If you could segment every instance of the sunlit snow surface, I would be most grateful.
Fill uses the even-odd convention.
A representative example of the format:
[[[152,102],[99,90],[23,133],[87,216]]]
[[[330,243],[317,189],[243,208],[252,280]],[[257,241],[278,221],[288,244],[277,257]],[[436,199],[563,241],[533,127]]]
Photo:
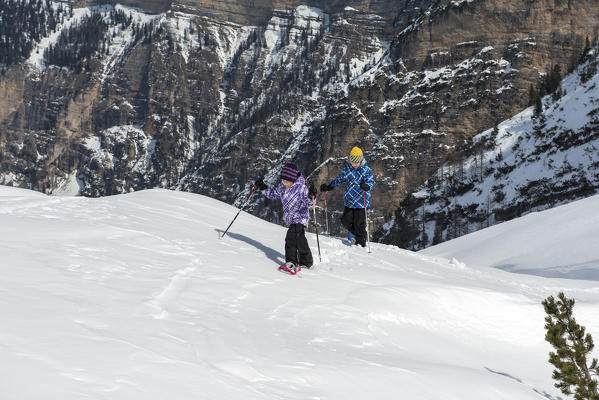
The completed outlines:
[[[224,240],[217,237],[237,213],[233,207],[199,195],[161,190],[153,190],[104,198],[50,197],[26,190],[0,187],[0,247],[2,271],[0,278],[0,360],[0,398],[4,400],[43,399],[161,399],[462,399],[557,399],[561,394],[554,388],[547,358],[550,347],[544,341],[542,299],[562,289],[577,299],[576,316],[594,334],[599,336],[599,285],[593,281],[550,279],[507,272],[481,265],[472,265],[375,244],[372,251],[344,246],[338,238],[320,237],[323,260],[296,278],[276,271],[283,258],[285,229],[242,212]],[[508,242],[506,251],[518,253],[528,249],[526,241]],[[317,261],[316,236],[307,235]],[[537,245],[533,253],[546,250]]]
[[[423,254],[446,257],[455,257],[471,266],[491,266],[514,272],[550,277],[594,280],[599,281],[599,212],[599,195],[544,211],[530,214],[442,244],[423,250]]]

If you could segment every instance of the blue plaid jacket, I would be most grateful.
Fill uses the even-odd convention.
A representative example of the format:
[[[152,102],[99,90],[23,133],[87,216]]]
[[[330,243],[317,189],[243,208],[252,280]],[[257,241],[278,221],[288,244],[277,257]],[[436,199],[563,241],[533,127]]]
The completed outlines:
[[[366,160],[364,160],[361,166],[355,169],[349,164],[345,165],[341,172],[330,184],[333,188],[339,186],[341,183],[346,182],[346,187],[344,197],[344,206],[351,208],[364,208],[364,198],[363,191],[360,187],[360,183],[363,181],[370,186],[370,190],[365,192],[366,198],[366,207],[369,208],[371,199],[371,192],[375,185],[375,183],[371,169],[367,165]]]

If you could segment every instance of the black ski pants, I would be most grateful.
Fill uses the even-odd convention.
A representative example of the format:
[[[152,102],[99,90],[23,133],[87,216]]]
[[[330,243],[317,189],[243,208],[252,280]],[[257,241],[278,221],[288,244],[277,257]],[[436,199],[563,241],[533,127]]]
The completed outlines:
[[[287,262],[291,261],[297,265],[302,265],[310,268],[313,264],[313,257],[305,235],[305,228],[303,224],[296,223],[289,226],[285,240],[285,261]]]
[[[350,208],[346,206],[342,215],[341,220],[342,225],[350,232],[355,235],[356,239],[356,243],[364,247],[366,246],[366,240],[367,236],[366,229],[366,213],[364,208]]]

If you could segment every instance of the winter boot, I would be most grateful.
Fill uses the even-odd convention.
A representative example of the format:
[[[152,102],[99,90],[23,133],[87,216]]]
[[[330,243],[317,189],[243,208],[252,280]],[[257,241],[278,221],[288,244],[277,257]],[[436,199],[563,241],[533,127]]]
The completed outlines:
[[[350,232],[349,232],[347,236],[347,239],[350,245],[352,245],[356,244],[356,238],[354,234]]]
[[[302,269],[299,267],[294,263],[290,261],[289,261],[284,265],[293,273],[299,272],[298,271]]]

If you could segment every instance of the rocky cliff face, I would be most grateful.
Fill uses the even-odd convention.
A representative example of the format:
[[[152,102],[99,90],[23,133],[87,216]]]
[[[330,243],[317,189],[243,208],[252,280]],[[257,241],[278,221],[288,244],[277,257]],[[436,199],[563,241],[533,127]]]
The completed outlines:
[[[562,80],[558,79],[555,72],[551,74],[556,78],[550,94],[543,97],[537,95],[534,106],[476,136],[465,144],[414,193],[404,199],[393,220],[380,231],[386,241],[397,243],[406,248],[420,249],[532,212],[542,210],[593,195],[599,191],[599,72],[599,41],[593,46],[589,46],[585,52],[580,66]]]
[[[390,22],[394,20],[401,6],[392,2],[381,0],[370,1],[352,0],[310,0],[298,2],[297,0],[226,0],[222,1],[208,0],[181,0],[180,5],[195,10],[200,14],[216,20],[232,22],[243,25],[265,25],[273,16],[277,10],[291,10],[301,5],[317,8],[330,15],[342,12],[347,6],[366,13],[375,14]],[[409,3],[404,0],[403,3]]]
[[[362,146],[377,181],[372,213],[375,229],[389,218],[405,196],[424,182],[462,141],[527,107],[530,85],[538,85],[543,74],[555,64],[566,70],[580,57],[587,37],[592,38],[599,26],[599,11],[592,0],[570,1],[442,1],[438,0],[372,1],[230,1],[186,0],[144,3],[151,13],[120,6],[77,8],[33,47],[23,62],[4,66],[0,84],[0,183],[27,186],[50,193],[73,191],[93,197],[158,186],[199,192],[230,202],[247,197],[252,182],[262,174],[274,185],[281,164],[293,160],[317,183],[329,181],[340,171],[351,146]],[[84,24],[96,24],[102,38],[94,46],[75,34],[66,35],[61,46],[73,49],[78,68],[56,56],[41,57],[60,32]],[[281,218],[270,204],[256,197],[254,212],[275,221]],[[341,192],[329,195],[329,209],[342,209]],[[103,24],[82,17],[100,13]],[[123,4],[138,7],[138,3],[128,0]]]

